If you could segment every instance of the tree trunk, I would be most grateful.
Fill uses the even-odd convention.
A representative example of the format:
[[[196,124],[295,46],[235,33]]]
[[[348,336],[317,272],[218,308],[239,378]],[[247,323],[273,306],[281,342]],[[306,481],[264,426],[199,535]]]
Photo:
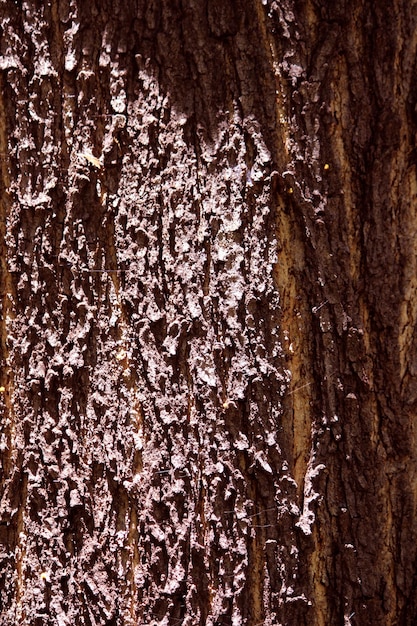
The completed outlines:
[[[0,7],[0,279],[1,420],[0,625],[117,626],[162,625],[255,626],[412,625],[416,623],[417,479],[417,348],[414,328],[417,320],[416,109],[417,2],[298,0],[25,0],[4,0]]]

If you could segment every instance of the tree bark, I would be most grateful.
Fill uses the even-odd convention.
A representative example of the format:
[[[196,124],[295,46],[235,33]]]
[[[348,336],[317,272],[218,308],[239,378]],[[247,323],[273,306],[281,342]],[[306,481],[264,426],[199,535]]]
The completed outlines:
[[[0,625],[116,626],[159,625],[411,625],[416,623],[417,479],[416,439],[417,373],[415,328],[417,316],[416,171],[415,167],[417,2],[298,0],[49,0],[4,1],[0,7],[0,402],[1,406]]]

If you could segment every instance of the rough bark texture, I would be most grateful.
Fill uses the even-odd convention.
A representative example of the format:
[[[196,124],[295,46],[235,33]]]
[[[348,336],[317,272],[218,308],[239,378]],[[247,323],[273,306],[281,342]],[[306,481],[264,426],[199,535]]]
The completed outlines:
[[[314,0],[66,0],[5,2],[0,4],[0,297],[1,401],[0,624],[77,626],[196,625],[411,625],[416,623],[417,479],[416,439],[417,373],[415,326],[417,319],[417,185],[415,164],[417,3]]]

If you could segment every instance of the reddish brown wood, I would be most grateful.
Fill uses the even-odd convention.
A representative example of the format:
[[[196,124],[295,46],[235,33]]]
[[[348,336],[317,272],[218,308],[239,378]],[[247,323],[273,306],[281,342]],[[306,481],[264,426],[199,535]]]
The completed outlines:
[[[163,625],[251,626],[412,625],[416,620],[416,372],[416,195],[415,146],[416,2],[228,0],[66,0],[5,2],[0,5],[0,406],[1,493],[0,524],[0,625],[116,626]]]

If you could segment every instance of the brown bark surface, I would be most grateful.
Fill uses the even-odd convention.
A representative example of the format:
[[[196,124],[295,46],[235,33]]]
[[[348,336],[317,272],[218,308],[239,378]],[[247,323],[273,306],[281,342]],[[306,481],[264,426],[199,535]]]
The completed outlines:
[[[4,0],[0,6],[0,451],[0,626],[176,626],[249,626],[412,625],[416,623],[417,477],[416,449],[417,185],[415,164],[417,1],[253,0]]]

